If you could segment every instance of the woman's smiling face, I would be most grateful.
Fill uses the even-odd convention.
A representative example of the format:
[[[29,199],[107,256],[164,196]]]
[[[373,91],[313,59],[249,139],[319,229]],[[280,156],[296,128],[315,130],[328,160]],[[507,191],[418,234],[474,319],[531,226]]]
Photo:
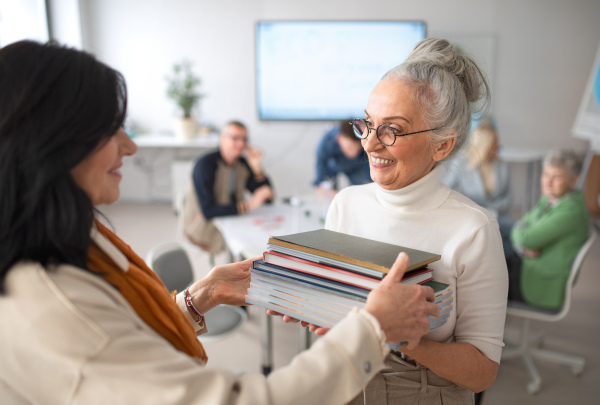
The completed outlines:
[[[450,153],[454,144],[454,139],[437,146],[432,144],[429,131],[397,138],[392,146],[385,146],[378,141],[375,130],[371,130],[368,137],[361,141],[364,149],[369,156],[371,178],[381,187],[388,190],[400,189],[413,183],[429,173],[436,162],[441,160]],[[412,94],[412,87],[397,79],[387,78],[379,82],[370,95],[367,107],[365,111],[365,118],[370,128],[377,128],[380,124],[385,124],[396,130],[398,134],[427,130],[431,125],[424,121],[418,104],[414,102]]]
[[[137,150],[137,146],[129,137],[122,128],[119,128],[116,133],[72,169],[71,174],[74,180],[79,187],[85,191],[94,206],[101,204],[109,204],[115,202],[119,197],[120,193],[119,186],[122,176],[120,171],[123,157],[133,155]]]

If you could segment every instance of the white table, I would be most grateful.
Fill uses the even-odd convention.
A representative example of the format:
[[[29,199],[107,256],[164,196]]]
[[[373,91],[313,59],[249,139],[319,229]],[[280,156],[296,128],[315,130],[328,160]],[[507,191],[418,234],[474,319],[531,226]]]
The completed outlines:
[[[266,204],[254,211],[243,215],[227,216],[214,218],[213,222],[223,235],[232,254],[238,258],[247,258],[261,256],[266,249],[268,238],[273,235],[282,235],[324,228],[324,215],[327,207],[315,201],[307,202],[302,201],[298,207],[278,201],[272,204]]]
[[[213,222],[222,234],[234,258],[238,260],[262,256],[267,247],[268,237],[290,234],[323,228],[329,201],[319,201],[316,196],[308,196],[303,199],[293,198],[290,204],[279,202],[273,204],[265,205],[250,213],[238,216],[230,216],[214,218]],[[272,318],[263,311],[261,318],[261,358],[263,374],[267,375],[272,371],[273,357]],[[307,328],[299,327],[299,340],[298,345],[299,351],[308,348],[310,344],[310,333]]]

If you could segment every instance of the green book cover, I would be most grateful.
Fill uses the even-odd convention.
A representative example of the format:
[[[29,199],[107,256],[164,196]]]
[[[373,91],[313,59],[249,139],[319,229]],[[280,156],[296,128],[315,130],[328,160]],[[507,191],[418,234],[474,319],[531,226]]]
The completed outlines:
[[[405,252],[409,257],[409,271],[426,265],[432,262],[439,260],[441,256],[437,254],[386,243],[333,231],[322,229],[281,236],[273,236],[269,239],[269,243],[312,254],[329,258],[383,272],[388,273],[400,252]]]
[[[436,296],[441,295],[447,292],[450,288],[449,284],[444,283],[433,280],[431,280],[422,284],[422,285],[431,287],[433,289]]]

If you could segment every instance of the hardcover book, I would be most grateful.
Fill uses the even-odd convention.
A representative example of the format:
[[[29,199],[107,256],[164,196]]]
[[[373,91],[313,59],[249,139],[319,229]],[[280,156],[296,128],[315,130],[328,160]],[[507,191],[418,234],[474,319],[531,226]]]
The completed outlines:
[[[262,254],[264,262],[276,265],[285,268],[310,274],[368,289],[373,289],[380,283],[380,279],[357,274],[346,270],[317,263],[273,251],[267,251]],[[420,269],[405,273],[402,282],[406,284],[419,284],[433,279],[432,275],[433,270],[426,267]]]
[[[296,271],[279,266],[266,263],[261,259],[254,262],[251,272],[258,272],[264,276],[278,279],[285,283],[300,284],[309,288],[326,289],[341,294],[349,294],[359,298],[366,298],[370,290],[331,280],[301,272]]]
[[[268,243],[318,256],[375,270],[387,274],[400,252],[405,252],[409,257],[408,271],[422,267],[432,262],[439,260],[441,256],[437,254],[359,237],[329,230],[321,229],[287,235],[270,237]]]
[[[263,253],[263,260],[267,263],[274,264],[286,268],[318,276],[356,286],[368,289],[373,289],[379,284],[380,280],[346,271],[328,266],[311,262],[306,260],[272,251],[267,251]]]

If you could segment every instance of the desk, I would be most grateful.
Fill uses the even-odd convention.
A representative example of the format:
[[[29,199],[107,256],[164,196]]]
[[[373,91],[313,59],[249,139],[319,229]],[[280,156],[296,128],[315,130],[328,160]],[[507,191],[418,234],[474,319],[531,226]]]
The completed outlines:
[[[245,215],[220,217],[213,219],[213,223],[221,232],[231,252],[236,259],[251,258],[261,256],[266,249],[268,238],[273,235],[283,235],[323,228],[325,215],[328,207],[328,201],[319,202],[316,196],[309,196],[303,199],[293,199],[289,205],[279,202],[269,205],[265,205]],[[272,369],[273,349],[272,334],[272,318],[263,311],[261,317],[261,358],[263,374],[268,375]],[[299,327],[299,350],[306,349],[310,344],[310,333],[307,328]]]
[[[168,148],[173,149],[182,148],[186,149],[191,148],[198,148],[202,149],[215,148],[219,145],[219,139],[218,134],[209,134],[204,136],[200,136],[190,140],[183,140],[175,138],[172,133],[152,133],[150,134],[137,136],[132,139],[139,148]]]
[[[247,258],[261,256],[266,249],[268,238],[273,235],[282,235],[318,229],[323,228],[324,224],[321,220],[320,211],[322,207],[318,202],[302,202],[297,207],[278,201],[272,204],[263,205],[254,211],[243,215],[228,216],[213,218],[213,222],[222,234],[232,254],[240,258]]]

